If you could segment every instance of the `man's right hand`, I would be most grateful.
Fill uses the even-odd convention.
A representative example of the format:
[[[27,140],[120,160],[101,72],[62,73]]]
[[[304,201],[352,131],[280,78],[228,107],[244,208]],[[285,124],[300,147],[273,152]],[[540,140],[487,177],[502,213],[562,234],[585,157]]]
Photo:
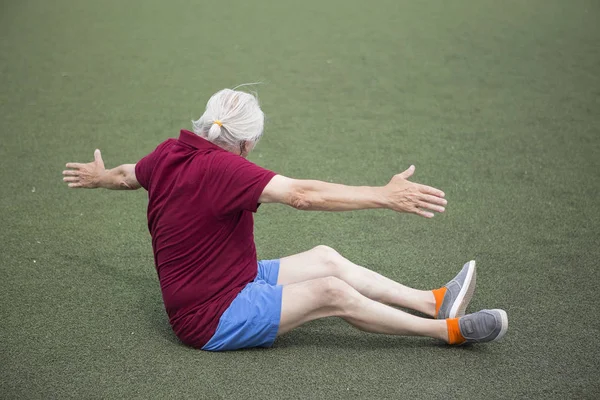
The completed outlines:
[[[89,189],[98,188],[102,188],[116,190],[135,190],[141,187],[136,178],[135,171],[135,164],[124,164],[110,170],[106,170],[101,155],[100,150],[96,149],[94,153],[94,161],[86,164],[78,163],[67,163],[66,167],[71,169],[63,171],[63,181],[68,183],[69,188],[85,188]]]
[[[428,210],[439,212],[444,212],[447,201],[444,199],[445,195],[441,190],[428,186],[408,181],[416,169],[412,164],[406,171],[394,176],[388,184],[384,188],[385,196],[388,200],[388,207],[398,212],[402,212],[413,213],[427,218],[431,218],[435,215]]]
[[[96,149],[94,153],[94,161],[86,164],[78,163],[67,163],[66,166],[69,170],[62,171],[64,176],[63,181],[68,182],[69,188],[86,188],[91,189],[100,187],[101,179],[102,175],[106,172],[104,164],[101,155],[100,150]]]

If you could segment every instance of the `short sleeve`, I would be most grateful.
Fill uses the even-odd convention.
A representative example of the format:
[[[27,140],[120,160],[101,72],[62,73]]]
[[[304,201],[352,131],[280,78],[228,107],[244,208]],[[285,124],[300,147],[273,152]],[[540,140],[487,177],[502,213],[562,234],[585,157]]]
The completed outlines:
[[[217,215],[223,215],[246,210],[244,211],[256,212],[259,206],[258,201],[265,187],[276,174],[253,163],[237,155],[226,152],[219,152],[215,156],[210,169],[210,184],[212,191],[211,198],[212,196],[213,209]]]
[[[148,190],[151,179],[151,176],[155,166],[160,156],[168,146],[169,144],[173,143],[176,139],[168,139],[157,146],[155,150],[138,161],[135,166],[135,171],[136,179],[144,189]]]

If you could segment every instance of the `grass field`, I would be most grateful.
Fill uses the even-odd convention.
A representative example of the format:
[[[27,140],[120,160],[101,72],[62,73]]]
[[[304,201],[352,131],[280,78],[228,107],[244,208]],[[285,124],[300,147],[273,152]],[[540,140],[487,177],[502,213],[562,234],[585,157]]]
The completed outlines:
[[[0,1],[0,186],[0,399],[316,398],[320,399],[465,398],[599,398],[600,300],[600,4],[596,1],[529,0],[385,1],[141,1]],[[167,137],[174,137],[200,115],[209,96],[221,88],[254,81],[266,82],[257,88],[268,119],[265,136],[250,159],[283,175],[354,184],[382,184],[412,163],[418,166],[414,180],[444,189],[449,202],[447,212],[431,220],[381,210],[341,214],[305,213],[280,206],[263,206],[257,215],[255,237],[260,258],[276,258],[326,243],[354,261],[416,288],[434,288],[446,283],[471,257],[479,261],[478,288],[470,309],[505,307],[511,326],[502,343],[466,348],[449,348],[432,340],[371,335],[351,329],[338,319],[313,322],[279,339],[272,349],[212,354],[183,347],[171,332],[161,300],[145,218],[146,192],[68,191],[60,178],[65,162],[91,160],[94,148],[101,148],[107,166],[136,162]]]

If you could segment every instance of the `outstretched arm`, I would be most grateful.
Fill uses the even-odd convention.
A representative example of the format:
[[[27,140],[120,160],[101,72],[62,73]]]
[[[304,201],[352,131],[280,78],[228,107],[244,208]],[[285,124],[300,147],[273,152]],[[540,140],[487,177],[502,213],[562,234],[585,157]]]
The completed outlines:
[[[101,155],[100,150],[96,149],[94,153],[94,161],[86,164],[76,163],[66,163],[67,170],[63,171],[63,181],[68,183],[69,188],[101,188],[117,190],[132,190],[139,189],[141,186],[137,180],[135,174],[135,164],[125,164],[106,171]]]
[[[447,202],[444,198],[445,194],[440,190],[424,185],[408,181],[409,177],[414,173],[416,167],[412,166],[400,174],[394,176],[387,185],[380,187],[358,187],[336,184],[313,180],[300,180],[288,178],[278,175],[273,178],[265,188],[259,199],[259,203],[279,203],[286,204],[301,210],[344,211],[377,208],[385,208],[400,212],[413,213],[430,219],[435,215],[430,211],[444,212]]]

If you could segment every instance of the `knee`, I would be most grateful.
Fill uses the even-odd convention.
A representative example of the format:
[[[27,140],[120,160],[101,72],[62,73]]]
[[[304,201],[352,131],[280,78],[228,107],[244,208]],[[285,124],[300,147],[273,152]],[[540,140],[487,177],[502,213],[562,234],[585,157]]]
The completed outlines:
[[[312,251],[316,253],[320,261],[324,264],[330,267],[337,267],[339,264],[340,255],[337,251],[330,247],[325,245],[319,245],[314,247]]]
[[[320,279],[321,288],[320,289],[324,303],[328,306],[334,307],[338,316],[342,316],[351,311],[358,301],[359,297],[358,292],[343,280],[333,276],[331,276]]]

